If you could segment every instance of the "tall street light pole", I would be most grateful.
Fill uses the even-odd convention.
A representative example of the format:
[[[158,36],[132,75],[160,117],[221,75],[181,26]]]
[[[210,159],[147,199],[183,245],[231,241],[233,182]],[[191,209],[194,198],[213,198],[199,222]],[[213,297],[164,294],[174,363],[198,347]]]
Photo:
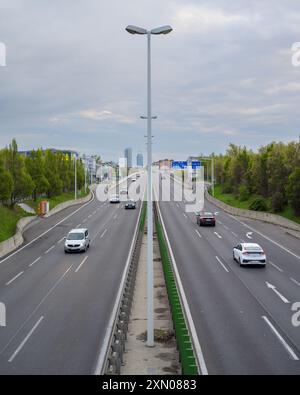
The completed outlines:
[[[75,186],[74,190],[76,191],[74,191],[75,201],[77,198],[77,156],[78,155],[74,154],[74,174],[75,172],[74,179],[74,186]]]
[[[151,90],[151,35],[169,34],[173,29],[169,26],[165,26],[150,30],[135,26],[130,25],[125,28],[131,34],[147,35],[147,173],[148,177],[147,200],[147,267],[147,347],[154,347],[154,312],[153,289],[153,207],[152,188],[153,190],[152,181],[152,113]]]

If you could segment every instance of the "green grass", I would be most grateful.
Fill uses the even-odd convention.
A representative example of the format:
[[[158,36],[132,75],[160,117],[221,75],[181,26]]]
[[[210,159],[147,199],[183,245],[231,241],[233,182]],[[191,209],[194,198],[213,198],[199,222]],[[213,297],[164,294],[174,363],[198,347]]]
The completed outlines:
[[[233,194],[226,194],[222,193],[221,186],[216,184],[215,189],[215,198],[216,198],[225,203],[231,206],[242,209],[249,209],[250,204],[257,198],[262,197],[258,195],[253,195],[247,200],[242,202]],[[300,217],[295,215],[291,207],[286,207],[284,211],[276,214],[281,215],[281,216],[300,224]],[[265,199],[268,206],[270,207],[270,199]],[[269,212],[273,212],[270,209]]]
[[[19,207],[17,206],[16,205],[14,209],[4,206],[0,205],[0,242],[4,241],[8,239],[14,235],[16,231],[16,226],[19,220],[23,217],[29,216],[31,216],[24,211]]]
[[[40,201],[44,200],[49,201],[49,206],[50,210],[54,208],[58,205],[65,202],[70,200],[74,200],[74,192],[67,192],[69,193],[64,193],[60,195],[49,198],[50,199],[43,197],[44,198],[39,198],[35,201],[31,200],[24,202],[27,204],[31,207],[38,213],[38,206],[40,202]],[[86,193],[85,194],[84,189],[82,191],[78,191],[78,198],[81,198],[87,196],[88,192]]]

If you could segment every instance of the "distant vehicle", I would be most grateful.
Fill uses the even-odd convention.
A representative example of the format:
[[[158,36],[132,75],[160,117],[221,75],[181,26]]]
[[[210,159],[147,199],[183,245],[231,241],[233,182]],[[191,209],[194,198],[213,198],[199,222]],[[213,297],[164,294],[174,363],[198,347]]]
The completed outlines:
[[[126,194],[127,196],[128,192],[127,188],[123,188],[120,190],[120,194],[122,195]]]
[[[127,201],[125,205],[125,209],[136,209],[136,202],[134,200],[130,200],[128,201]]]
[[[119,195],[115,194],[116,195],[112,195],[110,198],[110,203],[114,204],[116,203],[120,203],[120,199]]]
[[[264,252],[264,251],[260,245],[253,243],[239,243],[233,250],[233,259],[238,262],[240,266],[249,265],[260,265],[264,267],[266,266],[266,256]]]
[[[80,252],[85,251],[85,253],[90,246],[90,239],[88,229],[84,228],[82,229],[75,229],[71,230],[65,240],[65,242],[64,249],[65,253],[72,252]]]
[[[131,179],[132,182],[135,182],[137,178],[136,176],[132,176]]]
[[[140,176],[140,173],[137,173],[136,176],[136,178],[140,178],[141,174]]]
[[[197,218],[197,224],[200,226],[206,226],[204,225],[211,226],[215,226],[216,224],[216,220],[215,215],[210,212],[200,212],[196,214]]]

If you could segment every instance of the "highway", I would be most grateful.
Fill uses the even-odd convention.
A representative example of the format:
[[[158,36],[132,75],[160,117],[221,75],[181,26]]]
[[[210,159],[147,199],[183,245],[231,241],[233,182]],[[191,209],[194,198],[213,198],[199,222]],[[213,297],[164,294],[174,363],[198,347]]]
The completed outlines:
[[[84,206],[75,206],[46,219],[41,219],[25,232],[25,245],[16,252],[0,260],[0,299],[7,307],[7,326],[0,329],[0,374],[93,374],[114,304],[129,252],[138,218],[140,202],[135,210],[124,210],[124,203],[113,205],[107,202],[100,202],[95,198]],[[91,246],[87,253],[71,254],[64,254],[64,238],[72,228],[88,227],[91,239]]]
[[[205,210],[217,213],[217,227],[198,227],[195,214],[185,212],[185,202],[180,201],[181,187],[175,182],[170,202],[160,201],[159,207],[194,323],[208,374],[220,374],[224,375],[237,374],[300,374],[300,328],[292,325],[292,303],[300,301],[300,244],[298,240],[275,226],[256,221],[233,217],[206,201]],[[242,268],[232,259],[232,248],[242,241],[260,243],[267,255],[268,261],[266,269],[254,267]],[[154,187],[158,191],[158,183]]]

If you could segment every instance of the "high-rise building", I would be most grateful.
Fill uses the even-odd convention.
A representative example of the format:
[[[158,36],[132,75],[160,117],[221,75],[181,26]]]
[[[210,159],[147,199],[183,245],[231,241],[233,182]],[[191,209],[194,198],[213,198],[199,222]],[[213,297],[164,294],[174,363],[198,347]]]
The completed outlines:
[[[138,153],[136,159],[137,168],[138,167],[142,167],[144,166],[144,162],[143,155],[140,153]]]
[[[127,166],[128,168],[132,168],[132,148],[127,148],[125,149],[125,153],[124,155],[127,161]]]

